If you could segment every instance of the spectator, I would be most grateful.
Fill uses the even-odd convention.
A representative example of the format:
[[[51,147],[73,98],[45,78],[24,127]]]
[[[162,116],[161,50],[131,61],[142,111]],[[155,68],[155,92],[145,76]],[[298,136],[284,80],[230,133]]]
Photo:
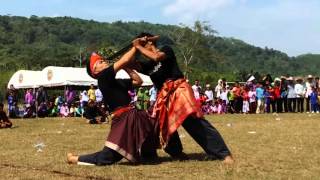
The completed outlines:
[[[241,94],[243,100],[242,111],[244,114],[248,114],[250,109],[249,106],[249,88],[246,86],[244,86]]]
[[[48,116],[48,110],[47,106],[45,102],[41,102],[38,107],[37,112],[38,117],[43,118]]]
[[[308,75],[307,80],[305,84],[306,90],[305,96],[306,102],[306,112],[309,113],[310,109],[310,96],[312,92],[312,87],[316,87],[316,85],[314,81],[313,82],[313,77],[312,75]],[[299,105],[298,106],[299,108]]]
[[[137,109],[143,109],[144,101],[144,92],[143,87],[139,87],[137,94],[137,100],[136,105]]]
[[[195,83],[192,87],[194,94],[196,100],[199,101],[200,97],[201,87],[199,84],[199,80],[195,80]]]
[[[88,94],[89,100],[96,101],[96,98],[94,86],[92,83],[89,90],[88,89]]]
[[[48,96],[46,91],[43,86],[40,86],[37,91],[36,94],[36,99],[39,106],[41,103],[47,103],[48,99]]]
[[[149,91],[150,99],[150,106],[153,106],[156,100],[157,96],[157,90],[155,86],[152,86]]]
[[[10,128],[12,127],[12,123],[9,119],[4,111],[4,107],[3,103],[0,103],[0,128]]]
[[[87,95],[87,91],[85,90],[81,93],[80,94],[80,99],[79,97],[80,101],[80,105],[82,109],[86,109],[85,108],[87,105],[89,100],[89,96]]]
[[[95,102],[93,100],[89,100],[88,104],[85,110],[85,115],[84,115],[87,120],[87,123],[92,124],[100,124],[101,122],[98,118],[97,120],[98,113],[98,109]]]
[[[264,88],[263,88],[261,83],[258,83],[257,86],[256,91],[257,103],[257,107],[256,112],[257,114],[265,112],[264,111]]]
[[[98,104],[102,102],[103,98],[103,96],[99,88],[98,87],[95,91],[96,101]]]
[[[222,93],[222,89],[224,86],[223,81],[224,80],[220,79],[219,78],[217,86],[215,88],[215,97],[220,97],[221,91]]]
[[[249,92],[248,91],[249,105],[249,113],[255,113],[256,111],[257,106],[256,101],[256,92],[253,86],[251,86]]]
[[[295,112],[296,110],[296,93],[294,89],[294,86],[293,77],[290,77],[287,79],[288,81],[287,87],[288,93],[287,97],[288,101],[288,112]]]
[[[303,80],[301,77],[298,77],[296,81],[297,81],[297,82],[294,87],[295,92],[296,96],[297,106],[297,112],[303,113],[304,111],[304,103],[305,93],[305,89],[302,84]],[[308,104],[310,103],[308,102],[307,102]],[[309,107],[308,110],[309,112]]]
[[[204,93],[207,97],[206,103],[207,102],[212,102],[213,100],[213,96],[214,98],[213,92],[210,88],[210,84],[206,84],[206,89]],[[219,96],[221,95],[217,96],[215,97],[221,97]],[[222,88],[221,91],[222,93]]]
[[[311,109],[312,113],[317,112],[315,113],[319,113],[318,102],[318,94],[315,87],[312,86],[312,91],[310,95]]]
[[[241,90],[240,85],[238,81],[237,82],[236,80],[235,85],[232,90],[234,97],[234,108],[236,113],[240,113],[242,109],[242,100],[243,102],[241,95]]]
[[[60,109],[60,114],[59,112],[60,116],[61,117],[69,117],[69,113],[70,113],[68,106],[68,104],[67,103],[63,103],[63,104]]]
[[[15,118],[17,117],[16,113],[17,109],[16,110],[17,106],[17,102],[15,98],[14,93],[13,91],[9,91],[9,95],[7,96],[8,104],[9,118]]]
[[[66,104],[67,102],[68,106],[69,108],[73,102],[74,103],[76,96],[76,91],[71,88],[73,87],[69,86],[68,86],[66,91],[65,94]]]

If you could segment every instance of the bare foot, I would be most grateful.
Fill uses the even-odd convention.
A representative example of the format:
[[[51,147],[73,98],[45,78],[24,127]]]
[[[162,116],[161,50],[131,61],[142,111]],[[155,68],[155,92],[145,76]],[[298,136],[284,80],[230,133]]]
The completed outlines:
[[[78,163],[78,159],[79,157],[75,155],[71,154],[73,153],[68,153],[67,156],[67,162],[70,164],[77,164]]]
[[[223,161],[223,163],[227,165],[231,165],[234,164],[234,160],[232,156],[230,155],[229,155],[225,157]]]

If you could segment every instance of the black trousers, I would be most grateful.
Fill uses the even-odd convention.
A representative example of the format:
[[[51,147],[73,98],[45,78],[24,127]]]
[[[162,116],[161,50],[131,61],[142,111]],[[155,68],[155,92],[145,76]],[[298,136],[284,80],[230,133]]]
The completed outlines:
[[[231,154],[222,137],[218,131],[206,120],[201,118],[194,118],[190,116],[181,124],[188,133],[202,148],[208,155],[218,159],[223,159],[227,156]],[[182,147],[181,142],[179,136],[177,132],[175,132],[171,137],[166,148],[165,149],[166,152],[172,156],[178,155],[178,154],[182,152]]]
[[[104,147],[101,151],[91,154],[83,155],[79,156],[79,157],[78,161],[97,165],[100,166],[106,165],[110,165],[115,163],[119,161],[124,157],[117,152],[105,146]]]

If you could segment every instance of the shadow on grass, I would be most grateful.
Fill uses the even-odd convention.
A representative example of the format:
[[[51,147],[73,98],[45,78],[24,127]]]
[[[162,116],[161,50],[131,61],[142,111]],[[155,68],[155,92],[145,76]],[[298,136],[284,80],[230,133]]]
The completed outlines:
[[[204,161],[219,160],[218,158],[204,153],[189,153],[191,154],[186,154],[187,157],[176,158],[174,157],[169,156],[165,157],[161,157],[150,159],[145,159],[138,163],[134,163],[126,161],[122,162],[119,162],[118,165],[133,165],[131,166],[140,165],[157,165],[166,162],[178,162],[197,161]]]

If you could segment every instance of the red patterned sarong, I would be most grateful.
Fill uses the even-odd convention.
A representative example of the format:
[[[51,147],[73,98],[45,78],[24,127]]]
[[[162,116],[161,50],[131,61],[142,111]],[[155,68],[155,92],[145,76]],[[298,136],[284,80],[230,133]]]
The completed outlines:
[[[164,85],[158,94],[156,102],[153,109],[152,117],[159,120],[160,134],[160,143],[164,148],[167,144],[171,134],[174,133],[187,117],[191,115],[198,117],[203,117],[200,107],[197,103],[194,96],[191,86],[187,83],[185,79],[179,79],[174,81],[173,80],[169,80],[164,83]]]

